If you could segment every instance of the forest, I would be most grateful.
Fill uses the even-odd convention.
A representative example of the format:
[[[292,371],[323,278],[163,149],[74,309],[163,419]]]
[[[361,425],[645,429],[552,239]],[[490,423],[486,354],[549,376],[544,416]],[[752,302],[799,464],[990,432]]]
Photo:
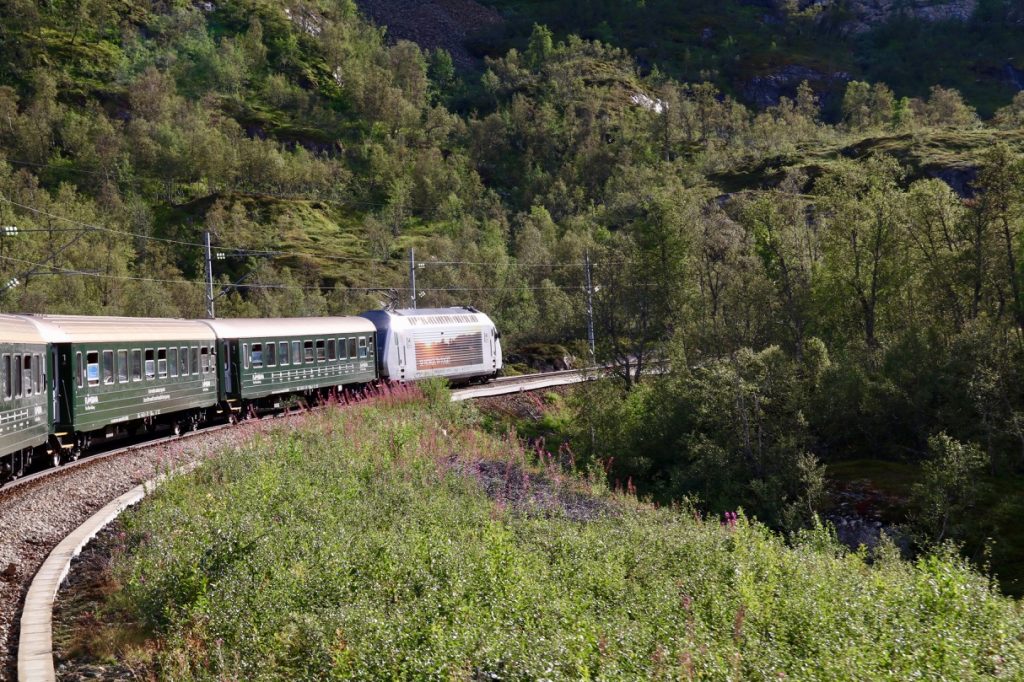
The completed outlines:
[[[474,70],[457,69],[447,51],[422,49],[368,22],[351,0],[260,1],[0,0],[0,311],[204,317],[203,237],[211,233],[219,317],[346,314],[408,301],[407,250],[417,250],[420,305],[475,305],[495,317],[509,348],[559,344],[585,363],[584,259],[593,262],[596,361],[616,363],[620,379],[590,386],[568,431],[583,467],[600,467],[658,501],[689,499],[713,514],[739,508],[780,530],[810,526],[825,500],[831,468],[864,460],[909,467],[907,533],[918,550],[953,541],[971,558],[1006,575],[1024,574],[1024,540],[1016,526],[1024,457],[1024,92],[1002,102],[983,118],[961,92],[938,83],[897,92],[881,81],[850,80],[830,113],[810,83],[768,108],[748,107],[724,86],[644,62],[609,40],[553,32],[540,23]],[[663,377],[644,374],[657,361],[671,364]]]

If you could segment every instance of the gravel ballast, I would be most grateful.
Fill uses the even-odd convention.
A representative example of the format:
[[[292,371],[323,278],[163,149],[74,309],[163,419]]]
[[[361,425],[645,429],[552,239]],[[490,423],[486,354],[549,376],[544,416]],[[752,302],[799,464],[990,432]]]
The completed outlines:
[[[171,469],[215,455],[227,447],[241,443],[273,426],[297,423],[305,418],[301,414],[286,417],[282,420],[246,422],[236,427],[198,433],[187,438],[141,447],[79,466],[62,470],[23,486],[0,491],[0,642],[3,646],[3,664],[0,668],[0,682],[16,679],[18,627],[23,600],[34,575],[50,552],[67,535],[108,502],[143,482]]]

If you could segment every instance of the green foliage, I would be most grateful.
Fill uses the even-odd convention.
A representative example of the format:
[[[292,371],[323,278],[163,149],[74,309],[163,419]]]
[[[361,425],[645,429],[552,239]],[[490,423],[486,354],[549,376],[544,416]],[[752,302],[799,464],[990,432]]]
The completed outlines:
[[[562,679],[714,678],[901,679],[916,675],[963,679],[1016,678],[1024,664],[1020,608],[949,552],[903,563],[890,548],[870,563],[864,554],[846,553],[821,526],[797,535],[792,545],[741,515],[734,526],[700,520],[690,508],[655,508],[622,496],[591,497],[557,472],[525,469],[520,448],[471,431],[444,432],[425,407],[409,403],[385,408],[357,408],[310,417],[305,428],[279,428],[162,487],[141,506],[125,515],[128,551],[114,566],[124,588],[111,599],[127,621],[143,622],[153,640],[123,654],[135,668],[157,679],[344,679],[496,677]],[[487,497],[475,471],[501,470],[507,465],[539,495],[570,495],[574,509],[593,508],[584,521],[559,508],[536,508],[537,501]]]
[[[926,545],[939,544],[951,537],[967,537],[969,531],[977,530],[972,522],[975,518],[974,513],[986,491],[982,478],[990,464],[989,457],[974,443],[963,444],[941,432],[927,441],[932,457],[923,464],[921,481],[913,486],[911,502],[916,511],[916,526],[920,533],[919,542]]]

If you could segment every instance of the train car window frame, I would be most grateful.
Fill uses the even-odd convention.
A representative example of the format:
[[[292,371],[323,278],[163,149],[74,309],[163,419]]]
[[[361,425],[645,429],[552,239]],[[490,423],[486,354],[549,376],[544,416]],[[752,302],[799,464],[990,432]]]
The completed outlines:
[[[376,343],[375,339],[375,335],[372,334],[367,337],[368,339],[367,347],[368,349],[368,357],[374,357]]]
[[[89,387],[94,387],[100,385],[100,356],[99,351],[86,351],[86,381]]]
[[[366,336],[358,336],[358,357],[361,359],[368,357],[367,340]]]
[[[84,388],[84,367],[82,354],[79,350],[76,354],[76,372],[77,388]]]
[[[347,355],[347,344],[345,338],[338,338],[338,356],[340,360],[346,360],[348,356]]]
[[[249,347],[248,343],[243,343],[242,347],[243,369],[249,369],[250,365]]]
[[[144,351],[144,361],[143,365],[144,369],[143,375],[146,380],[154,380],[156,377],[156,353],[154,348],[146,348]]]
[[[315,340],[316,359],[318,363],[322,363],[327,360],[326,347],[326,342],[322,339]]]
[[[177,347],[171,347],[167,349],[168,376],[172,378],[177,378],[178,374],[178,366],[179,368],[178,360],[179,356]]]
[[[303,364],[313,364],[315,361],[315,353],[312,340],[307,340],[302,341],[302,354]]]
[[[179,359],[180,363],[180,377],[187,377],[189,374],[189,351],[187,346],[183,347],[180,347]]]
[[[114,350],[102,350],[102,364],[101,368],[102,374],[102,383],[105,385],[113,385],[115,382],[115,375],[116,373],[114,361]]]
[[[5,400],[10,400],[12,396],[11,363],[11,354],[3,354],[0,364],[0,380],[2,380],[3,396]]]
[[[15,354],[13,357],[12,369],[18,370],[13,373],[14,378],[13,397],[17,399],[23,397],[22,388],[23,390],[23,378],[21,370],[22,354]]]
[[[298,340],[293,340],[291,343],[291,360],[293,365],[301,365],[303,356],[302,353],[302,342]]]
[[[35,393],[35,389],[33,379],[34,374],[32,370],[32,354],[24,354],[21,366],[22,378],[22,382],[24,393],[24,397],[30,397]]]
[[[337,360],[337,344],[336,339],[332,338],[327,340],[327,360],[332,362]]]
[[[44,393],[46,386],[45,378],[46,374],[44,369],[43,356],[39,354],[33,354],[33,367],[36,383],[38,393]]]
[[[251,347],[250,358],[250,364],[253,369],[260,369],[264,366],[263,357],[263,343],[259,342],[260,343],[253,343]]]
[[[210,350],[208,346],[200,346],[200,363],[201,373],[204,375],[210,373],[212,369],[210,364],[211,358]]]
[[[346,339],[347,343],[347,355],[349,359],[355,359],[358,357],[357,352],[357,341],[356,337],[350,337]]]
[[[141,348],[136,348],[131,350],[131,369],[130,374],[132,382],[143,381],[143,357]]]
[[[160,379],[166,379],[168,374],[167,359],[167,348],[158,348],[156,351],[156,357],[157,377]]]
[[[289,343],[286,341],[282,341],[278,343],[278,362],[279,366],[285,366],[289,365]]]
[[[200,374],[200,364],[199,346],[190,346],[190,360],[191,376],[197,376]]]
[[[120,384],[124,384],[129,382],[129,352],[125,349],[119,349],[117,352],[117,382]]]

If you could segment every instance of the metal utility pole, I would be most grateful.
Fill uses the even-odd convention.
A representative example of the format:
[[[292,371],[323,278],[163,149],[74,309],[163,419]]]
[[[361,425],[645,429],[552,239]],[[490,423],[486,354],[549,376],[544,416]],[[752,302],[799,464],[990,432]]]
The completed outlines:
[[[414,247],[410,247],[409,273],[411,294],[411,308],[416,309],[417,307],[416,273],[415,251]]]
[[[589,248],[585,252],[585,259],[584,263],[585,269],[586,299],[587,330],[592,363],[596,361],[595,339],[593,315],[593,291],[591,273],[591,265],[589,257]]]
[[[206,289],[207,317],[210,319],[215,319],[215,314],[213,288],[212,255],[210,235],[209,231],[204,231],[205,262],[206,278]]]

